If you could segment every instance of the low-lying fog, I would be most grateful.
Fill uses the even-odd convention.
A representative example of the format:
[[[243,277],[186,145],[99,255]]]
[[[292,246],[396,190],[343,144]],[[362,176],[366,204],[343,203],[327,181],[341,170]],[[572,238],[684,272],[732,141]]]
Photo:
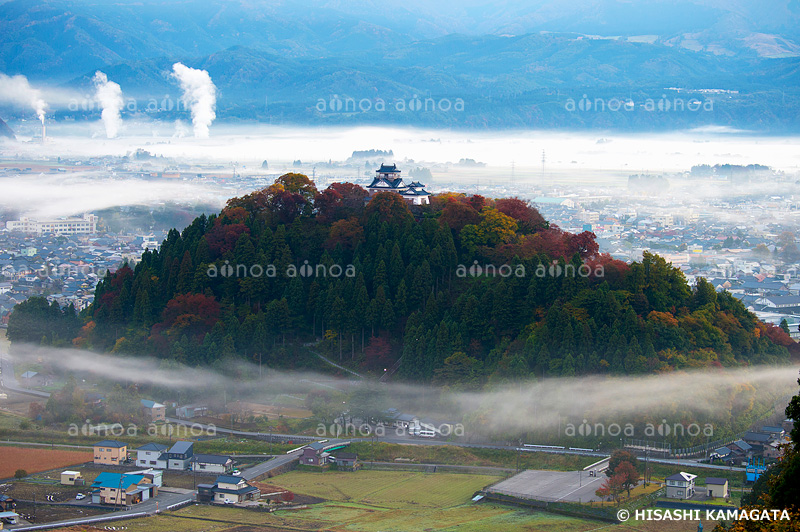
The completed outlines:
[[[19,153],[22,157],[123,155],[137,148],[143,148],[154,154],[199,161],[236,162],[253,165],[262,161],[345,161],[354,150],[393,149],[396,161],[411,160],[430,163],[457,162],[462,159],[470,158],[491,166],[510,168],[512,160],[517,167],[541,168],[544,149],[546,168],[557,170],[606,170],[636,173],[643,172],[683,171],[698,163],[765,164],[777,169],[793,172],[800,169],[800,138],[764,136],[721,128],[707,128],[666,134],[593,132],[563,132],[524,130],[491,132],[402,128],[398,127],[298,127],[267,125],[212,125],[210,138],[202,139],[186,136],[190,124],[125,122],[117,139],[105,139],[104,126],[98,123],[47,123],[47,144],[19,142],[0,145],[4,158]],[[40,135],[40,125],[29,121],[17,131],[21,141],[31,140],[30,135]]]
[[[155,387],[172,393],[190,392],[202,393],[204,400],[227,393],[227,399],[258,401],[279,394],[306,393],[312,390],[350,390],[365,383],[385,392],[390,404],[401,409],[412,408],[414,414],[459,422],[467,418],[480,422],[484,433],[501,434],[553,429],[566,419],[581,423],[582,419],[639,419],[650,414],[680,417],[668,421],[690,423],[698,419],[730,420],[733,410],[747,406],[737,403],[754,401],[784,407],[790,395],[797,393],[798,368],[794,366],[767,366],[722,370],[682,371],[668,374],[624,377],[590,377],[519,382],[502,385],[481,392],[445,391],[441,394],[429,387],[403,383],[380,384],[375,382],[335,379],[329,375],[298,372],[285,372],[267,369],[259,379],[259,368],[243,361],[225,364],[226,374],[209,368],[190,368],[149,358],[124,357],[79,350],[15,345],[11,359],[16,363],[46,364],[55,371],[72,372],[83,378]]]

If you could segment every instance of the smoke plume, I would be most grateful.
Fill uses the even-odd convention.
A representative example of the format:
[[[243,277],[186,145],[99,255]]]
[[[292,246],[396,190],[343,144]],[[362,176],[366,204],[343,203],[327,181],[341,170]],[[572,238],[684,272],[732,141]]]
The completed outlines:
[[[114,82],[109,81],[106,74],[98,70],[93,78],[96,89],[95,97],[99,102],[102,108],[102,112],[101,116],[105,126],[107,137],[112,138],[116,137],[122,123],[121,115],[121,111],[124,104],[120,85]]]
[[[183,101],[191,110],[195,138],[208,138],[210,125],[216,117],[215,111],[216,103],[216,88],[207,71],[187,67],[181,63],[174,63],[173,68],[174,75],[178,80],[183,91]]]
[[[40,121],[44,122],[46,112],[47,104],[42,97],[41,91],[32,87],[25,76],[21,75],[17,75],[10,77],[4,74],[0,73],[0,102],[16,105],[29,105],[36,113]]]

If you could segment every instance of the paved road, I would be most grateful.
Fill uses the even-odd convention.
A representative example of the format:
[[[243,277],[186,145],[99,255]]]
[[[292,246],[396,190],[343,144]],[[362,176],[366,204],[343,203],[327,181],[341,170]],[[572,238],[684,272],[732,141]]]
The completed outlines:
[[[291,462],[299,460],[301,452],[298,450],[289,454],[277,456],[267,461],[258,464],[242,471],[242,477],[248,480],[252,480],[265,474],[270,471],[281,467]]]
[[[24,388],[17,382],[14,372],[14,367],[12,362],[5,358],[0,358],[0,387],[9,391],[45,398],[49,398],[50,393],[41,391]],[[0,353],[0,356],[5,355],[5,353]]]
[[[107,513],[96,516],[71,519],[48,523],[41,525],[27,525],[11,526],[7,525],[7,530],[15,530],[20,531],[33,530],[37,530],[45,528],[55,528],[79,524],[104,522],[134,516],[142,517],[164,511],[173,506],[178,505],[185,504],[194,500],[195,496],[193,492],[187,494],[160,492],[156,499],[151,499],[135,506],[128,510],[124,510]]]

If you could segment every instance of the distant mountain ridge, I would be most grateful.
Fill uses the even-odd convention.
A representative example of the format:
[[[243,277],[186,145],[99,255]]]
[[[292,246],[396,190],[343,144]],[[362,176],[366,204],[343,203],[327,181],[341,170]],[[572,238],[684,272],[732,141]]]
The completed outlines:
[[[385,122],[472,127],[608,127],[653,129],[724,124],[742,128],[796,130],[800,95],[797,79],[800,63],[800,0],[741,1],[693,0],[651,3],[647,9],[617,0],[581,0],[568,6],[548,0],[494,4],[478,2],[430,4],[415,0],[396,2],[306,0],[299,2],[234,2],[187,0],[177,3],[46,0],[16,0],[0,4],[0,71],[10,74],[22,73],[39,83],[56,84],[87,92],[94,71],[100,68],[123,87],[126,96],[145,100],[178,93],[169,72],[175,60],[208,70],[219,89],[219,118],[344,124]],[[720,98],[714,113],[653,115],[640,113],[586,114],[565,112],[567,99],[626,98],[638,104],[663,97],[668,86],[686,89],[728,89],[738,95]],[[377,101],[412,100],[416,97],[465,101],[464,112],[374,113]],[[337,98],[371,102],[371,112],[330,113],[324,104]]]

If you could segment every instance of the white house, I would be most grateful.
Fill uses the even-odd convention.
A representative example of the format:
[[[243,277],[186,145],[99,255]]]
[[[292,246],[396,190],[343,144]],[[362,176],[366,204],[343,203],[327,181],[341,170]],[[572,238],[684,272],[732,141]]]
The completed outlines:
[[[666,497],[676,499],[687,499],[692,497],[695,492],[695,480],[698,476],[685,472],[680,472],[666,478],[667,490]]]
[[[167,451],[165,452],[167,463],[167,468],[171,470],[187,470],[190,466],[190,461],[193,455],[193,443],[185,441],[178,441]]]
[[[167,460],[164,454],[168,450],[168,446],[156,443],[149,443],[135,450],[137,451],[136,466],[159,469],[167,469]]]
[[[190,461],[192,470],[197,472],[208,473],[215,473],[224,475],[230,473],[233,467],[233,460],[228,456],[205,454],[194,454]]]

